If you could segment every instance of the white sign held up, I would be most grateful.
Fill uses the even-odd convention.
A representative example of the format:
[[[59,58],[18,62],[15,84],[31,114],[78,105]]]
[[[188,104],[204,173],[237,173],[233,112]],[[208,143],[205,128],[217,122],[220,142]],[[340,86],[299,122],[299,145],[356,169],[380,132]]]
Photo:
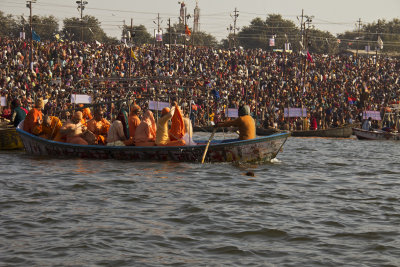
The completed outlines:
[[[90,104],[92,101],[92,97],[88,95],[78,94],[72,94],[71,97],[71,103],[74,104]]]
[[[168,107],[171,105],[167,102],[151,101],[150,100],[148,106],[150,110],[156,110],[161,111],[163,108]]]

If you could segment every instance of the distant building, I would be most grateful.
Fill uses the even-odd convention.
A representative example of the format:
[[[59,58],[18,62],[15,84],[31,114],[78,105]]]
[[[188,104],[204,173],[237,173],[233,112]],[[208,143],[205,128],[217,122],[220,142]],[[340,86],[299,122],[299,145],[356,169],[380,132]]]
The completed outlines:
[[[185,3],[183,1],[178,3],[182,4],[181,5],[180,11],[179,22],[181,24],[183,24],[185,20]]]
[[[193,32],[199,32],[200,30],[200,25],[199,21],[200,17],[200,8],[198,6],[198,1],[196,1],[196,6],[194,10],[194,19]]]

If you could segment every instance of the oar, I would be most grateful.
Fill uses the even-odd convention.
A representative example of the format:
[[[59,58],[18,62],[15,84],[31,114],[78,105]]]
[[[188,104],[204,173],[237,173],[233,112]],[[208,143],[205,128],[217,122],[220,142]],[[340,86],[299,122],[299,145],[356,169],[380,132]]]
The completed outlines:
[[[203,164],[205,159],[206,154],[208,150],[208,148],[212,139],[213,139],[215,133],[216,133],[217,128],[216,126],[213,130],[213,131],[208,141],[203,154],[201,163]]]

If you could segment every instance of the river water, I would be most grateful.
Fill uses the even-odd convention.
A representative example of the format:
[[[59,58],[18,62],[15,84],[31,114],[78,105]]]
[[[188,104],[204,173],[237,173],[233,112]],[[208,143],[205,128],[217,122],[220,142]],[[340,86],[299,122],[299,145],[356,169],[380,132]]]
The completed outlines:
[[[283,150],[272,163],[261,165],[201,164],[114,161],[40,158],[26,155],[22,152],[0,152],[0,266],[400,266],[400,143],[388,142],[361,141],[352,139],[289,138]],[[254,172],[254,177],[245,175],[249,171]],[[210,134],[202,134],[206,140]]]

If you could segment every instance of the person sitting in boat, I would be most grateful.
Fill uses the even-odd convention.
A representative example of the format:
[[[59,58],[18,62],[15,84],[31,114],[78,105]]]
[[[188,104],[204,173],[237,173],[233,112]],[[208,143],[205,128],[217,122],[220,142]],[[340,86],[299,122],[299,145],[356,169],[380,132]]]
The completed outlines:
[[[96,136],[97,140],[98,145],[106,145],[106,141],[107,133],[110,127],[110,122],[103,117],[103,113],[101,109],[100,108],[95,110],[94,115],[94,120],[87,122],[87,129],[92,132]]]
[[[134,138],[136,147],[137,146],[154,146],[155,144],[157,128],[155,120],[153,114],[150,110],[147,110],[144,114],[142,120],[139,125],[136,129]]]
[[[362,129],[368,131],[370,131],[372,127],[372,119],[370,116],[368,119],[363,122]]]
[[[182,138],[188,146],[197,145],[193,140],[193,129],[191,121],[189,118],[190,117],[184,117],[183,119],[185,127],[185,133],[183,137]]]
[[[60,129],[60,134],[66,138],[66,143],[76,144],[81,145],[88,145],[89,143],[83,138],[83,134],[86,129],[86,126],[81,125],[82,118],[83,116],[81,111],[76,111],[72,116],[70,121],[64,124]]]
[[[135,141],[134,136],[135,138],[135,132],[137,128],[141,122],[139,117],[141,112],[141,108],[136,104],[133,104],[131,107],[130,114],[128,120],[129,135],[129,139],[124,142],[126,144],[124,145],[130,146],[135,145]]]
[[[179,116],[182,117],[181,112],[176,102],[173,102],[173,107],[170,109],[167,107],[162,110],[161,114],[161,118],[158,120],[156,134],[156,146],[184,146],[185,142],[182,138],[184,134],[184,127],[183,120],[181,121],[179,120]],[[171,125],[171,131],[168,130],[168,124],[169,120],[172,120]],[[173,120],[172,119],[177,111],[179,112]],[[170,137],[172,135],[175,140],[171,140]]]
[[[113,122],[110,127],[107,134],[107,146],[125,146],[125,144],[124,142],[126,139],[124,132],[123,125],[121,121],[116,119],[114,119]]]
[[[239,131],[239,140],[246,140],[253,139],[257,136],[255,135],[256,131],[255,123],[254,119],[250,116],[250,108],[248,105],[244,105],[240,107],[239,108],[238,113],[239,117],[234,120],[230,121],[221,122],[216,125],[216,127],[229,127],[231,126],[238,127]]]
[[[32,133],[46,139],[62,142],[64,141],[60,132],[61,126],[62,128],[62,123],[60,119],[59,118],[54,116],[50,116],[46,114],[46,115],[43,116],[43,121],[39,120],[38,124],[34,127]]]
[[[33,131],[34,127],[38,124],[39,120],[41,121],[43,117],[42,110],[44,108],[44,104],[43,99],[39,98],[35,103],[35,104],[34,108],[31,109],[26,116],[24,121],[24,125],[23,130],[29,133],[33,133]]]
[[[82,121],[82,125],[83,125],[87,126],[87,122],[93,119],[93,116],[92,116],[90,108],[86,107],[87,108],[83,108],[82,113],[83,116]]]
[[[11,120],[10,124],[13,124],[15,128],[16,127],[18,126],[20,122],[24,120],[28,112],[25,108],[21,107],[21,104],[19,100],[18,99],[14,99],[11,104],[12,110]]]

